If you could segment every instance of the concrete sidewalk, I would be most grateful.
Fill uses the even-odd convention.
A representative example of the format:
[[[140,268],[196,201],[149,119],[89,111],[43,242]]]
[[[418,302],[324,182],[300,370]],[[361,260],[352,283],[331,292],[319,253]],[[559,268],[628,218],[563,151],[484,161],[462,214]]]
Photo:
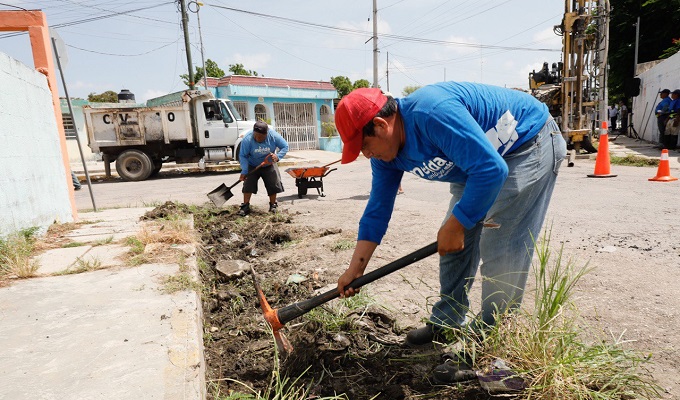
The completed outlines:
[[[148,208],[127,208],[80,214],[81,221],[92,221],[65,235],[72,240],[86,244],[78,247],[53,249],[41,255],[39,273],[42,277],[12,281],[9,287],[0,288],[0,399],[16,400],[31,399],[203,399],[205,395],[205,371],[202,337],[202,315],[200,299],[196,292],[187,290],[167,294],[162,290],[164,278],[179,273],[178,264],[145,264],[134,267],[124,266],[119,257],[129,249],[115,241],[135,234],[141,226],[139,219]],[[80,262],[100,262],[97,271],[69,274],[63,272],[77,268]],[[189,248],[186,264],[194,278],[198,278],[194,251]]]

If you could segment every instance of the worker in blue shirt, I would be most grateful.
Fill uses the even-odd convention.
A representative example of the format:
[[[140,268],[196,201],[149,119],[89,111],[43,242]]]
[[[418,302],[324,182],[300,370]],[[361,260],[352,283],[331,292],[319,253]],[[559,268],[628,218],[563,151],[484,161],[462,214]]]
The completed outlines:
[[[665,145],[667,149],[672,150],[677,149],[678,142],[678,138],[680,131],[680,89],[676,89],[671,92],[671,102],[668,111],[669,113],[668,120],[665,126]]]
[[[242,171],[239,179],[244,182],[242,191],[244,199],[237,214],[244,216],[250,214],[250,201],[252,194],[256,194],[258,190],[258,180],[262,178],[269,197],[269,212],[276,212],[278,207],[277,200],[277,194],[284,191],[277,162],[285,157],[288,151],[288,143],[279,133],[272,129],[263,121],[259,121],[254,124],[253,130],[247,132],[240,145],[239,159]],[[260,166],[263,162],[267,165]]]
[[[669,89],[664,89],[658,94],[661,100],[655,109],[655,114],[657,118],[657,124],[659,132],[659,143],[661,148],[666,148],[665,143],[666,142],[665,137],[666,121],[667,123],[669,117],[671,100],[669,97],[670,91]]]
[[[406,339],[408,344],[418,346],[445,339],[443,333],[446,328],[464,328],[469,307],[468,292],[482,258],[482,308],[470,328],[481,329],[494,325],[496,314],[517,308],[521,302],[533,252],[533,239],[539,236],[561,163],[566,154],[566,143],[546,106],[526,93],[493,86],[470,83],[445,82],[422,87],[401,100],[386,96],[377,88],[358,89],[345,96],[338,105],[335,116],[336,125],[344,144],[341,163],[354,162],[360,152],[369,159],[372,171],[372,186],[368,202],[359,224],[358,241],[348,268],[338,279],[338,290],[342,297],[355,295],[356,291],[345,287],[353,280],[363,275],[371,256],[386,232],[403,172],[408,172],[425,179],[449,183],[452,196],[444,222],[438,229],[437,238],[440,267],[441,297],[433,307],[431,315],[425,326],[409,332]],[[447,384],[454,375],[446,363],[434,369],[434,379]]]

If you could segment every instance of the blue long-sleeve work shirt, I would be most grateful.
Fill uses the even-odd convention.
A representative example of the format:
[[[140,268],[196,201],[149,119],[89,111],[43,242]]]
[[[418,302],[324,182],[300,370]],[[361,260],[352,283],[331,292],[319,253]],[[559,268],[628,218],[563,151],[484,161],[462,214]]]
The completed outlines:
[[[538,134],[550,116],[547,107],[528,94],[519,91],[481,84],[448,82],[422,87],[404,99],[397,99],[399,113],[404,125],[405,143],[395,159],[389,162],[371,159],[373,178],[370,198],[360,222],[358,239],[379,243],[386,232],[403,172],[410,172],[424,179],[465,184],[464,194],[453,209],[453,214],[468,230],[484,218],[496,199],[508,175],[508,167],[502,156],[510,153]]]
[[[249,166],[256,166],[262,163],[269,154],[275,153],[280,160],[284,158],[288,151],[289,147],[287,141],[277,132],[269,127],[266,139],[261,144],[254,139],[252,130],[248,131],[245,136],[240,145],[240,149],[239,160],[243,174],[249,173]]]

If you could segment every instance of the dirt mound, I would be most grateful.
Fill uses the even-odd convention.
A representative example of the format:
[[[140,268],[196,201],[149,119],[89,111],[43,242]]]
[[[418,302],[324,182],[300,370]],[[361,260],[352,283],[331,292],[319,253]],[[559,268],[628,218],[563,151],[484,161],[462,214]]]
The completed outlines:
[[[426,397],[441,399],[464,399],[487,398],[479,390],[478,385],[464,385],[454,388],[433,386],[429,379],[432,368],[442,361],[438,351],[414,350],[403,345],[404,333],[387,310],[377,305],[362,305],[354,309],[333,307],[340,300],[334,300],[287,324],[283,330],[295,349],[290,355],[278,353],[269,327],[264,319],[248,267],[252,266],[270,305],[277,309],[314,296],[316,289],[332,287],[337,277],[318,273],[325,266],[316,264],[317,269],[299,272],[302,267],[323,260],[314,254],[321,250],[312,248],[323,238],[341,234],[341,229],[322,230],[293,224],[291,216],[282,213],[272,214],[255,210],[247,217],[236,216],[237,207],[219,209],[210,207],[190,209],[183,205],[167,203],[146,214],[145,218],[163,218],[176,213],[193,213],[195,226],[203,240],[205,265],[201,271],[205,290],[203,296],[205,354],[210,398],[215,398],[215,393],[242,393],[276,391],[272,386],[273,372],[278,368],[279,377],[287,377],[301,387],[309,388],[308,397],[344,395],[349,399],[406,399]],[[238,263],[242,273],[226,274],[217,270],[224,262]]]

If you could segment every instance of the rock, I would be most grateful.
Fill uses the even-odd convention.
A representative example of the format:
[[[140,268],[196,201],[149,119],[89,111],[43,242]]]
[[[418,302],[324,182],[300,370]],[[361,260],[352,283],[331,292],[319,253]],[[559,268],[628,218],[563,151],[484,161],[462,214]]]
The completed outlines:
[[[250,264],[242,260],[220,260],[217,264],[215,268],[222,276],[228,280],[233,280],[242,276],[250,268]]]

